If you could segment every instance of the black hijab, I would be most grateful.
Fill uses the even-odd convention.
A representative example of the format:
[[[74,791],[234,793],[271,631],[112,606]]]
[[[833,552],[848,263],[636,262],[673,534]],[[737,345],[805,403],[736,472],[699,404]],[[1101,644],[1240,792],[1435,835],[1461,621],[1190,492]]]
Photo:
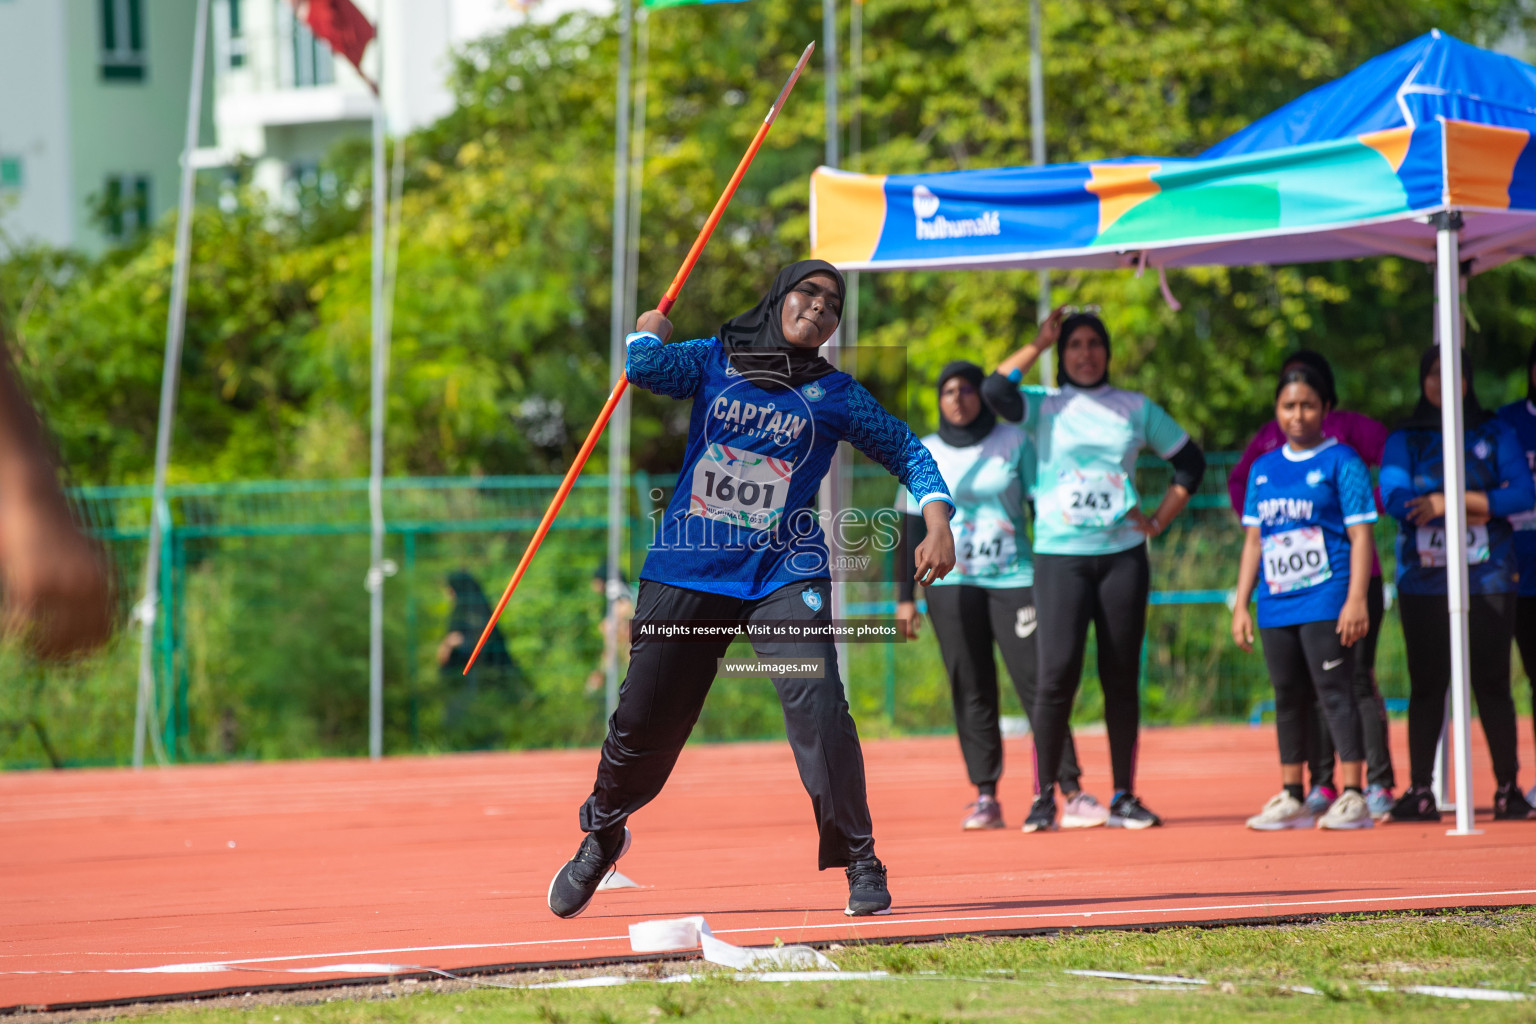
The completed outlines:
[[[1398,430],[1429,430],[1440,431],[1442,427],[1441,409],[1428,401],[1424,388],[1424,381],[1440,355],[1439,345],[1431,345],[1421,354],[1418,379],[1420,387],[1420,397],[1412,413],[1397,425]],[[1464,347],[1461,351],[1462,376],[1466,386],[1466,392],[1463,398],[1463,429],[1469,429],[1482,425],[1493,417],[1481,405],[1476,395],[1473,379],[1473,364],[1469,354]],[[1446,400],[1445,389],[1442,381],[1442,401]]]
[[[986,403],[980,400],[980,388],[985,375],[981,367],[968,361],[958,360],[945,365],[939,377],[937,387],[941,400],[938,434],[945,443],[955,448],[966,448],[978,444],[988,436],[996,425],[996,415]],[[947,382],[955,377],[959,377],[971,383],[977,393],[980,411],[972,421],[962,426],[954,424],[944,417],[942,409],[942,394]]]
[[[1056,374],[1058,386],[1070,385],[1085,389],[1096,388],[1108,383],[1108,370],[1111,351],[1110,339],[1106,328],[1099,316],[1088,312],[1079,312],[1066,317],[1062,322],[1056,346]],[[1098,380],[1090,383],[1077,382],[1068,377],[1065,367],[1064,352],[1066,343],[1076,329],[1081,326],[1088,326],[1098,334],[1106,350],[1106,360],[1104,372]]]
[[[719,336],[731,365],[743,376],[766,388],[780,387],[797,388],[834,372],[835,368],[815,350],[797,348],[784,339],[781,322],[783,300],[798,283],[813,274],[828,273],[836,280],[840,310],[845,294],[845,282],[840,272],[831,263],[813,259],[793,263],[779,272],[767,294],[751,309],[727,321],[721,326]]]
[[[1536,367],[1536,340],[1533,340],[1529,350],[1526,368],[1527,398],[1529,402],[1536,404],[1536,386],[1531,383],[1532,369]]]
[[[1335,380],[1331,366],[1327,358],[1317,351],[1309,349],[1299,349],[1285,356],[1281,366],[1282,374],[1286,367],[1295,364],[1301,364],[1315,371],[1325,389],[1318,391],[1319,397],[1332,408],[1338,408],[1338,399]]]

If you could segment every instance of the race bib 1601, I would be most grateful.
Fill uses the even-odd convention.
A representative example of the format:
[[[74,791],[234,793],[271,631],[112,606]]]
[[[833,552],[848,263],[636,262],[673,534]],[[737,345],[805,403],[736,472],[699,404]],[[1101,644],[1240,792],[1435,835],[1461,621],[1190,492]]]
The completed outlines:
[[[782,519],[788,496],[793,466],[789,462],[718,444],[712,444],[696,464],[692,477],[689,514],[732,523],[754,529],[771,529]]]

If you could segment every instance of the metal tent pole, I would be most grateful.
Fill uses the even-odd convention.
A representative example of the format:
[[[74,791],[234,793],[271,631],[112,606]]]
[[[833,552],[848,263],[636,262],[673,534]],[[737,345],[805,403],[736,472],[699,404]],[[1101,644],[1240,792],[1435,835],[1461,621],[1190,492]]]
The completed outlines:
[[[1451,658],[1451,696],[1455,770],[1456,828],[1447,832],[1451,835],[1475,835],[1470,761],[1470,704],[1469,689],[1467,523],[1465,500],[1465,457],[1461,357],[1462,332],[1460,298],[1459,232],[1462,222],[1458,211],[1436,215],[1437,240],[1438,342],[1440,351],[1447,577]]]
[[[625,340],[630,324],[626,324],[627,294],[629,170],[631,157],[629,136],[633,10],[631,0],[619,0],[620,56],[616,93],[611,280],[610,380],[617,382],[625,372]],[[622,586],[620,566],[624,507],[623,472],[628,425],[626,393],[615,413],[619,420],[609,434],[608,531],[607,543],[608,577],[606,583],[607,610],[611,620]],[[618,701],[617,638],[605,667],[607,716],[612,717]]]
[[[153,638],[156,615],[163,527],[168,525],[165,488],[184,334],[189,272],[195,174],[193,155],[197,147],[207,42],[208,0],[198,0],[194,21],[192,65],[188,112],[182,160],[172,288],[167,319],[167,335],[157,429],[151,512],[143,598],[137,610],[141,628],[140,651],[132,762],[135,769],[143,769],[145,737],[154,733],[148,720],[154,680],[153,665]],[[157,757],[162,756],[158,736],[154,736]]]

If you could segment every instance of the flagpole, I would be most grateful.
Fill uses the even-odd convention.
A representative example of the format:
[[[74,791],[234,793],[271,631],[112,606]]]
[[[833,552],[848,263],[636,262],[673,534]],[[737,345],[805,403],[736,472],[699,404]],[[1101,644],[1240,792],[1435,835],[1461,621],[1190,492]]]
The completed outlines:
[[[619,0],[619,66],[616,93],[611,271],[610,381],[622,381],[625,368],[625,339],[632,321],[626,323],[627,309],[626,271],[628,266],[629,184],[630,163],[629,134],[633,9],[631,0]],[[623,589],[620,562],[624,512],[624,464],[626,460],[627,395],[621,395],[616,408],[619,427],[609,434],[608,526],[606,598],[607,618],[616,628],[615,610]],[[618,688],[617,633],[605,666],[605,705],[610,718],[617,706]]]
[[[387,202],[385,164],[385,113],[382,92],[384,58],[381,44],[376,49],[380,60],[374,85],[373,142],[371,305],[370,473],[369,480],[370,530],[370,565],[364,582],[370,597],[369,685],[369,753],[372,760],[383,758],[384,582],[387,566],[384,559],[385,523],[382,495],[388,345],[386,336],[385,285],[385,215]],[[382,25],[382,10],[376,27]]]
[[[169,525],[169,511],[164,499],[185,326],[195,179],[194,157],[200,124],[207,34],[208,0],[198,0],[194,21],[192,63],[188,111],[183,149],[172,286],[167,319],[167,333],[156,440],[155,461],[143,598],[137,609],[141,629],[139,665],[132,762],[135,769],[142,769],[146,733],[152,738],[157,761],[165,761],[160,741],[148,722],[153,692],[152,644],[156,619],[163,529]]]
[[[839,163],[837,19],[837,0],[822,0],[824,53],[825,137],[824,164],[835,169]],[[819,501],[829,557],[835,560],[841,554],[836,518],[846,503],[846,457],[835,453],[828,472],[819,489]],[[842,570],[831,571],[831,614],[835,619],[845,611],[845,584],[841,577]],[[844,333],[841,324],[825,347],[825,355],[834,366],[839,366]],[[849,687],[846,645],[837,642],[836,649],[839,669],[846,693]]]
[[[1043,82],[1042,29],[1041,0],[1031,0],[1030,13],[1030,61],[1029,66],[1032,156],[1034,166],[1044,166],[1046,159]],[[1041,270],[1038,275],[1037,300],[1037,323],[1044,323],[1052,309],[1051,294],[1051,275],[1049,270]],[[1054,350],[1048,349],[1040,354],[1039,364],[1043,384],[1048,387],[1054,386]]]
[[[616,603],[627,596],[621,570],[627,527],[631,400],[627,389],[616,407],[610,431],[608,577],[604,586],[609,621],[615,632],[612,643],[605,643],[605,705],[609,716],[617,709],[620,680],[620,637],[617,631]],[[623,324],[626,328],[638,318],[638,269],[643,178],[649,36],[649,15],[643,6],[634,15],[637,56],[634,83],[633,121],[628,144],[627,186],[628,191],[625,258]]]

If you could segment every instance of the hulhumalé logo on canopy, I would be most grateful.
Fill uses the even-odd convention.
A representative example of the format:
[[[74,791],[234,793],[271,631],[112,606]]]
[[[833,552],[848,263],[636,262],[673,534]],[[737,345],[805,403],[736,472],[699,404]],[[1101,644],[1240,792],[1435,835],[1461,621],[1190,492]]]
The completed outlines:
[[[1001,216],[998,210],[987,210],[974,217],[953,220],[939,213],[941,203],[939,197],[924,185],[916,185],[912,191],[913,210],[916,217],[915,236],[918,240],[934,240],[952,238],[967,238],[1001,234]]]

